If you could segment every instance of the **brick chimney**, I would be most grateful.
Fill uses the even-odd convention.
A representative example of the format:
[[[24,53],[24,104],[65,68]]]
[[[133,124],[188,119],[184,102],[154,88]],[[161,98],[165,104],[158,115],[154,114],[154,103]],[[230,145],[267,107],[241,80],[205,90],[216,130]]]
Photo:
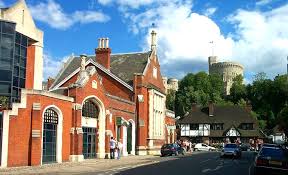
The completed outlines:
[[[212,101],[209,101],[208,107],[209,109],[209,116],[212,117],[213,117],[214,113],[214,105]]]
[[[49,89],[54,82],[56,80],[54,79],[50,77],[49,77],[47,81],[47,90],[49,90]]]
[[[192,103],[192,108],[191,108],[194,113],[197,109],[197,104],[196,103]]]
[[[245,106],[246,111],[250,113],[251,111],[252,113],[252,105],[250,101],[248,101],[250,100],[246,101],[246,108]]]
[[[111,49],[109,47],[109,39],[107,38],[99,38],[98,41],[98,48],[95,49],[96,57],[96,59],[97,63],[101,64],[101,65],[110,70],[110,59]]]

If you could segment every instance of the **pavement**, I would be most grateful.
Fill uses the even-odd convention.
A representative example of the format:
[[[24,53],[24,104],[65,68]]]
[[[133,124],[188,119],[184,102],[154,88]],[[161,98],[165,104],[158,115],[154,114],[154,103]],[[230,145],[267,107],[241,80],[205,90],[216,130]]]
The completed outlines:
[[[92,174],[101,175],[154,175],[164,174],[166,175],[185,172],[186,174],[201,175],[240,175],[253,175],[253,167],[251,166],[254,159],[254,155],[253,152],[243,152],[241,159],[220,158],[220,152],[194,152],[191,154],[187,154],[184,156],[174,156],[164,157],[148,155],[149,156],[133,156],[123,157],[119,160],[103,159],[92,159],[81,162],[67,162],[59,164],[50,164],[41,166],[27,167],[6,168],[0,169],[0,174],[22,174],[20,175],[29,174],[71,174],[88,175]]]

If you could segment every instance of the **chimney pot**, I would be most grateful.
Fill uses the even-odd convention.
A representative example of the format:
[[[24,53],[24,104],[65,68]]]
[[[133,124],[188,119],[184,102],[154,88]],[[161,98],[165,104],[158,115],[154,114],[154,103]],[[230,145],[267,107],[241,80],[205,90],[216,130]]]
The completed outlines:
[[[214,114],[214,106],[212,101],[209,101],[209,106],[208,104],[209,112],[209,116],[211,116],[211,118]]]
[[[109,38],[106,38],[106,48],[109,48]]]
[[[197,104],[196,103],[192,103],[192,110],[194,113],[197,109]]]
[[[100,64],[106,68],[106,69],[110,70],[110,59],[111,49],[109,47],[109,38],[99,38],[98,43],[99,43],[99,47],[95,49],[96,58],[96,62]]]
[[[101,48],[101,38],[99,38],[98,41],[98,48]]]

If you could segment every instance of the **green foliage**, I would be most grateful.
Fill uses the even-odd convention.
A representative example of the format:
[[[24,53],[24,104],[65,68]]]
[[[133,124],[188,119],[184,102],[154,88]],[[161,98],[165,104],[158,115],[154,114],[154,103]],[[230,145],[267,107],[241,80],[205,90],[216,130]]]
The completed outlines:
[[[265,120],[258,120],[259,126],[263,131],[265,129],[267,125],[267,121]]]
[[[253,83],[247,85],[243,84],[243,78],[241,75],[234,77],[229,97],[223,94],[223,84],[222,77],[218,75],[209,75],[203,71],[195,74],[189,73],[179,82],[179,90],[175,96],[175,109],[176,115],[182,116],[191,109],[192,102],[205,106],[207,105],[209,100],[212,100],[216,105],[225,106],[232,106],[234,105],[245,106],[248,99],[250,101],[253,109],[252,116],[259,122],[259,126],[263,129],[272,129],[276,124],[277,120],[279,124],[279,114],[288,102],[288,75],[279,75],[272,79],[268,79],[265,73],[261,72],[255,75],[254,78]],[[287,124],[285,128],[288,128]]]
[[[257,82],[260,81],[260,82],[267,79],[267,74],[264,72],[260,72],[258,73],[254,76],[253,80]]]
[[[278,115],[278,122],[280,129],[281,129],[286,133],[284,134],[288,135],[288,106],[284,107]]]
[[[175,110],[175,96],[176,92],[174,90],[170,90],[172,91],[169,91],[166,97],[166,108],[173,111]]]
[[[258,118],[258,114],[256,112],[252,111],[251,112],[251,116],[255,119],[257,120]]]
[[[203,106],[207,105],[209,100],[211,100],[215,103],[223,103],[223,83],[222,78],[218,75],[209,75],[205,72],[200,72],[196,74],[189,73],[180,81],[179,85],[179,89],[177,93],[176,92],[175,107],[176,115],[183,116],[186,112],[190,110],[191,108],[192,103],[196,103],[201,105]]]
[[[233,103],[236,104],[242,99],[245,99],[246,98],[246,94],[247,94],[245,85],[243,83],[243,79],[242,75],[238,75],[233,79],[233,83],[232,86],[230,90],[230,98]]]
[[[246,106],[246,102],[242,97],[237,103],[238,106],[245,107]]]
[[[8,108],[9,106],[9,98],[5,96],[0,96],[0,100],[1,108]]]

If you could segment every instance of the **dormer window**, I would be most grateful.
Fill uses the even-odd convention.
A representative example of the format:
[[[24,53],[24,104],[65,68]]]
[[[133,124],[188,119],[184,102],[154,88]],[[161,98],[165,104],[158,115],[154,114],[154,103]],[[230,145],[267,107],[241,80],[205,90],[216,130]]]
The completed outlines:
[[[155,66],[153,69],[153,77],[156,78],[157,78],[157,68]]]
[[[240,125],[240,129],[247,130],[253,130],[253,123],[243,123]]]

